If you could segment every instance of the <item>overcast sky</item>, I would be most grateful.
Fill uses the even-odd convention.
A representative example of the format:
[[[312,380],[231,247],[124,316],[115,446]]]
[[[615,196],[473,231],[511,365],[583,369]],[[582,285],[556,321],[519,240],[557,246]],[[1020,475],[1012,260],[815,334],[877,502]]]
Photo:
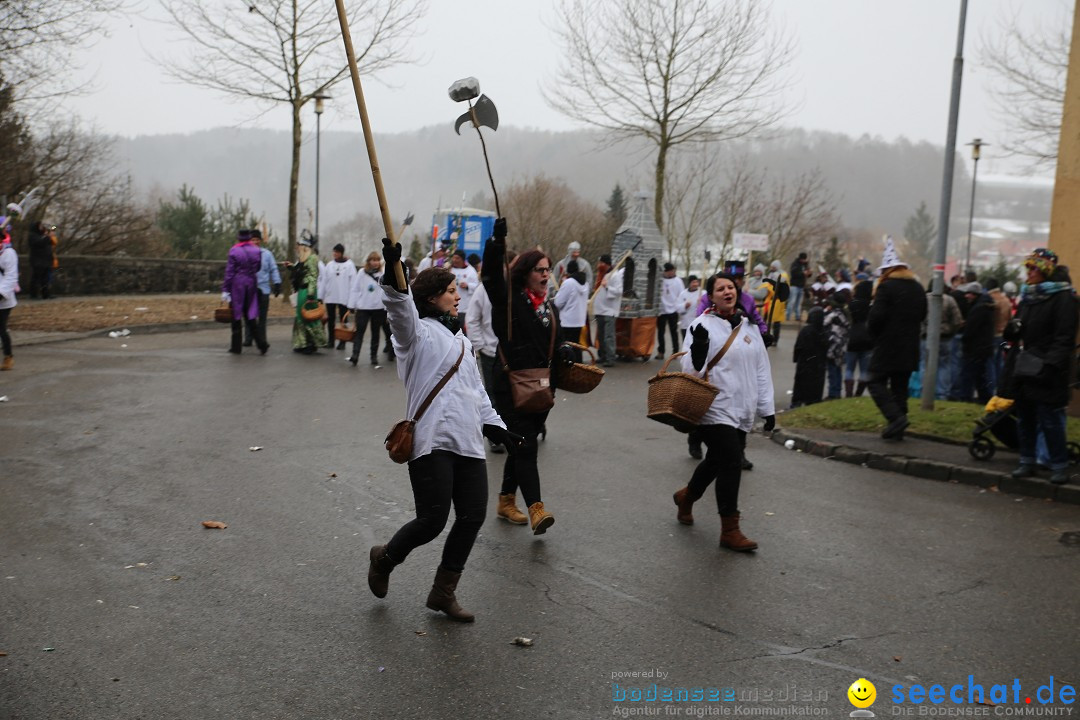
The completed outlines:
[[[796,42],[789,123],[806,128],[875,135],[891,140],[900,136],[944,145],[960,0],[772,0],[773,18]],[[470,75],[480,78],[482,90],[496,102],[502,123],[554,130],[573,129],[575,125],[546,106],[538,90],[541,80],[554,74],[560,55],[551,35],[554,0],[429,0],[429,11],[417,24],[416,43],[425,62],[385,73],[382,84],[365,79],[364,92],[375,133],[410,130],[439,123],[451,125],[460,110],[445,94],[451,81]],[[126,136],[189,132],[224,126],[289,128],[289,110],[283,105],[253,121],[251,110],[211,91],[174,84],[148,58],[147,49],[166,47],[170,32],[141,15],[113,22],[110,35],[84,54],[82,71],[95,87],[91,95],[65,102],[64,109],[85,118],[104,132]],[[1017,169],[998,155],[1003,127],[993,115],[987,87],[995,80],[978,58],[984,40],[999,34],[1001,21],[1015,15],[1028,26],[1061,20],[1069,5],[1061,0],[969,0],[958,146],[979,137],[992,145],[984,150],[979,172],[1002,173]],[[323,130],[360,130],[360,125],[349,83],[340,84],[322,119]],[[306,120],[305,132],[314,131],[314,114]],[[156,3],[147,0],[148,14]]]

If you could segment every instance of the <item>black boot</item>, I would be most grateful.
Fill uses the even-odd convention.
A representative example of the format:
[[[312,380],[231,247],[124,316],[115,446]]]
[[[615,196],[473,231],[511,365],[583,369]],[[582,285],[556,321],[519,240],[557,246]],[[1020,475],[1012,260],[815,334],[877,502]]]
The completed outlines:
[[[450,571],[440,567],[437,571],[433,585],[426,602],[426,607],[432,610],[444,612],[452,619],[459,622],[471,622],[475,621],[475,616],[461,608],[456,599],[455,592],[456,586],[462,574]]]
[[[374,595],[379,598],[384,598],[388,592],[389,576],[396,564],[387,556],[385,544],[371,547],[369,554],[370,563],[368,573],[368,581],[369,587]]]

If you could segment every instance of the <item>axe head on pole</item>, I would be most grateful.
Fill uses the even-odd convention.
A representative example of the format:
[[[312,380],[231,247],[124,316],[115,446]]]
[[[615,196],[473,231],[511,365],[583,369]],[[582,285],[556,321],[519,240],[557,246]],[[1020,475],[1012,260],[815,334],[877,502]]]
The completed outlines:
[[[487,126],[493,130],[497,130],[499,122],[498,113],[494,103],[485,95],[480,95],[475,104],[470,107],[470,110],[462,114],[455,122],[455,132],[460,135],[460,128],[464,123],[472,121],[476,127]]]

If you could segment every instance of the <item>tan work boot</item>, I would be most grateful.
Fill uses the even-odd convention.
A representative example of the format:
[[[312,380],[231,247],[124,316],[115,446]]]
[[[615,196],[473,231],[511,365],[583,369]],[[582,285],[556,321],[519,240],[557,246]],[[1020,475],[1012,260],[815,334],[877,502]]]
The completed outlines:
[[[543,534],[554,524],[555,520],[553,516],[545,510],[543,502],[539,501],[529,506],[529,515],[534,536],[535,535]]]
[[[444,569],[439,567],[433,585],[426,602],[426,607],[432,610],[444,612],[452,619],[459,622],[471,622],[475,621],[475,616],[461,608],[456,599],[455,590],[461,574]]]
[[[688,486],[674,492],[673,499],[678,508],[677,513],[677,519],[681,524],[688,525],[693,525],[694,521],[692,513],[692,508],[694,503],[698,498],[693,497]]]
[[[515,493],[500,493],[498,497],[497,516],[513,524],[520,525],[526,525],[529,521],[528,517],[516,507]]]
[[[740,530],[739,526],[740,514],[726,516],[721,516],[722,526],[722,531],[719,542],[720,546],[729,549],[740,552],[746,552],[758,549],[758,544],[745,536]]]
[[[9,355],[4,356],[2,364],[0,364],[0,371],[5,371],[12,370],[14,366],[13,356]]]

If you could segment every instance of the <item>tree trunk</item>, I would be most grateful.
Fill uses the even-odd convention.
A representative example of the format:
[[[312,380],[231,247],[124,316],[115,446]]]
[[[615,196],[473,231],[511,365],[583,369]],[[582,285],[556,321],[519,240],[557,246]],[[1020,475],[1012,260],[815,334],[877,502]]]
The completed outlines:
[[[654,218],[658,229],[663,227],[663,218],[664,184],[666,172],[666,159],[667,145],[663,138],[658,145],[658,151],[656,163],[655,176]],[[668,237],[667,242],[668,257],[670,259],[672,251],[672,241]]]
[[[292,114],[292,157],[289,190],[288,223],[288,257],[291,261],[296,259],[298,185],[299,181],[302,133],[300,114],[302,105],[295,101],[291,104]]]

